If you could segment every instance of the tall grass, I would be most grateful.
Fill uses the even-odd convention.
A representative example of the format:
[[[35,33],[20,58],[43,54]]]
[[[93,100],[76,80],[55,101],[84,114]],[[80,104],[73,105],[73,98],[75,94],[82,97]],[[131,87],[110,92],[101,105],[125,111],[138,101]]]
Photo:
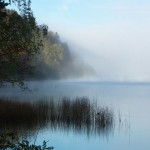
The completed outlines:
[[[77,132],[82,132],[80,131],[86,132],[89,134],[93,133],[95,134],[105,132],[111,129],[112,129],[114,122],[114,115],[111,110],[107,107],[101,107],[96,105],[96,103],[92,102],[86,97],[77,97],[74,99],[72,99],[65,97],[60,100],[62,101],[56,102],[52,98],[48,99],[44,98],[36,102],[32,103],[28,102],[14,101],[7,99],[0,99],[0,123],[2,126],[7,125],[13,126],[13,125],[17,126],[21,125],[27,127],[25,128],[30,128],[27,126],[31,126],[33,127],[37,126],[44,127],[49,125],[51,129],[57,130],[58,129],[68,130],[72,129]]]
[[[20,122],[26,122],[36,120],[38,116],[37,117],[37,113],[35,109],[31,104],[32,103],[27,102],[13,101],[12,101],[8,99],[0,99],[0,121],[11,123]]]

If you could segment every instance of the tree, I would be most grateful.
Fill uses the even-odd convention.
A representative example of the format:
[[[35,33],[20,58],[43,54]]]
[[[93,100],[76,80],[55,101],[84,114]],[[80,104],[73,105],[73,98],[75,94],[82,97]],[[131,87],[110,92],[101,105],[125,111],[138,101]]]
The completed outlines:
[[[32,11],[31,8],[31,0],[0,0],[0,10],[5,8],[7,6],[12,4],[12,3],[18,6],[19,12],[20,10],[21,15],[30,15]]]
[[[32,12],[30,8],[30,0],[28,0],[28,4],[25,0],[11,0],[8,2],[18,4],[18,7],[21,13],[21,15],[20,15],[15,11],[11,11],[4,8],[9,4],[4,1],[0,1],[0,13],[1,17],[0,22],[0,82],[2,85],[6,82],[12,83],[13,84],[18,83],[23,86],[24,77],[24,73],[25,74],[31,70],[31,64],[30,62],[32,58],[35,54],[39,52],[42,46],[42,39],[44,35],[45,37],[46,31],[46,27],[42,26],[42,28],[38,26]]]

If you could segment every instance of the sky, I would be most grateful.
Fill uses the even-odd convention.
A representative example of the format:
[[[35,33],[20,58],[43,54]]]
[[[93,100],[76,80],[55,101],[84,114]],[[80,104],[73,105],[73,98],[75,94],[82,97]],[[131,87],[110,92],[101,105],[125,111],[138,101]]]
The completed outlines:
[[[32,0],[32,9],[37,20],[39,24],[47,24],[49,27],[49,29],[59,33],[61,39],[69,43],[71,49],[75,52],[86,62],[94,68],[97,74],[97,79],[104,81],[129,81],[150,82],[150,14],[150,0]]]

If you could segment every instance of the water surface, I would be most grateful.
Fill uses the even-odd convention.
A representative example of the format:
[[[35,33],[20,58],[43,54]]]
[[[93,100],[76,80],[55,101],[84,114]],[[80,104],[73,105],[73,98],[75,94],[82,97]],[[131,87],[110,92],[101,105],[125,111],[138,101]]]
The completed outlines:
[[[98,134],[93,134],[89,136],[84,132],[77,132],[71,129],[65,130],[62,128],[58,128],[55,130],[49,126],[42,128],[38,131],[38,135],[36,140],[37,144],[41,144],[43,140],[49,140],[49,144],[55,147],[56,150],[69,150],[84,149],[89,150],[93,149],[98,150],[98,149],[109,150],[132,150],[134,149],[139,150],[143,149],[148,150],[150,149],[150,145],[149,141],[150,137],[150,91],[150,85],[142,83],[143,84],[135,83],[112,83],[90,82],[80,82],[48,81],[43,82],[33,82],[28,85],[34,90],[31,93],[23,92],[15,88],[11,89],[1,89],[0,94],[1,97],[18,97],[24,100],[29,101],[34,101],[41,97],[53,97],[57,101],[61,101],[62,97],[67,97],[72,98],[85,96],[89,98],[91,101],[96,100],[100,106],[101,105],[107,106],[113,110],[115,115],[115,124],[114,128],[104,133]],[[36,134],[32,135],[29,137],[34,141]]]

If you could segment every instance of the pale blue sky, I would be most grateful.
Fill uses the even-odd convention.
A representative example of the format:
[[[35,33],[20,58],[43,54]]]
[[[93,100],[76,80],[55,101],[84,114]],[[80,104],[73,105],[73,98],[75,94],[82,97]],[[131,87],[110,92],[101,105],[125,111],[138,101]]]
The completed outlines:
[[[150,81],[150,14],[150,0],[32,0],[32,9],[37,20],[39,24],[43,23],[48,24],[50,30],[57,31],[63,39],[65,39],[72,47],[72,43],[75,45],[71,48],[79,54],[80,54],[83,59],[91,64],[96,70],[100,80],[108,80],[131,81]]]
[[[140,19],[142,20],[150,15],[150,1],[146,0],[91,0],[41,0],[32,0],[32,8],[36,17],[37,17],[40,22],[44,22],[53,23],[57,24],[58,23],[66,25],[75,25],[73,26],[79,25],[79,26],[87,24],[108,23],[120,20],[132,20],[132,22],[137,21]]]

